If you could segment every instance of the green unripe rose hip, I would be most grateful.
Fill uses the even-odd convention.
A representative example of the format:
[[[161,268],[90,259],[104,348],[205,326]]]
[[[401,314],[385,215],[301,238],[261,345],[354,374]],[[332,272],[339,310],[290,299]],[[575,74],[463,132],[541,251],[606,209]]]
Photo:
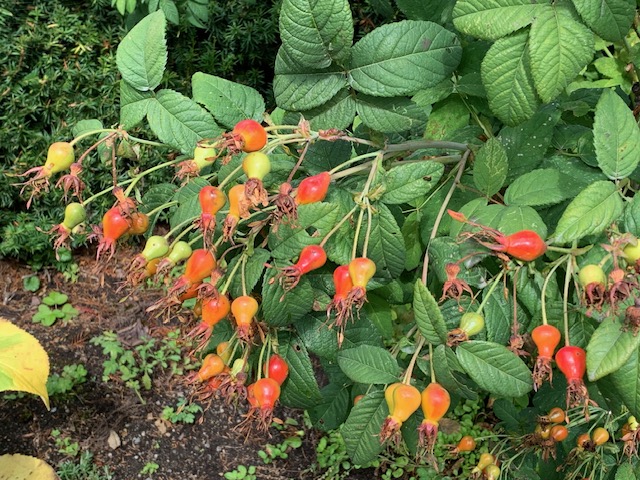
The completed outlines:
[[[85,221],[86,217],[86,212],[84,207],[79,203],[74,202],[67,205],[65,209],[65,214],[63,222],[62,221],[63,226],[71,230],[78,225]]]
[[[606,275],[603,269],[599,265],[589,264],[591,265],[586,265],[579,270],[578,277],[579,281],[582,286],[585,287],[590,284],[594,283],[598,283],[604,285],[606,284]]]
[[[47,153],[47,158],[43,169],[50,174],[53,174],[67,170],[75,161],[75,155],[73,147],[69,142],[56,142],[51,144]]]

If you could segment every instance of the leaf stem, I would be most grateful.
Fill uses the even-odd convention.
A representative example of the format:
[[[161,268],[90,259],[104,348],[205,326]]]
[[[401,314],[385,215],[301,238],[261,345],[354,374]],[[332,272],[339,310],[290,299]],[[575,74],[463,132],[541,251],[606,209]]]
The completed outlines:
[[[495,289],[500,282],[505,273],[504,268],[500,273],[493,278],[491,285],[488,290],[483,296],[482,301],[479,306],[476,310],[476,313],[482,314],[483,310],[493,293]]]
[[[574,257],[568,254],[563,294],[563,321],[565,340],[565,345],[568,346],[570,345],[569,338],[569,325],[568,304],[568,300],[569,290],[572,278],[572,271],[573,267]],[[576,241],[574,241],[574,248],[576,244]]]
[[[322,240],[319,245],[319,246],[323,247],[331,236],[337,232],[340,228],[352,215],[358,207],[358,205],[354,205],[354,207],[329,231]]]
[[[242,263],[240,258],[239,260],[234,266],[234,267],[230,273],[223,287],[220,291],[221,294],[226,294],[232,280]]]
[[[174,159],[154,166],[138,174],[133,178],[131,183],[125,192],[125,196],[129,196],[129,195],[137,183],[145,176],[153,172],[180,162],[182,160]]]

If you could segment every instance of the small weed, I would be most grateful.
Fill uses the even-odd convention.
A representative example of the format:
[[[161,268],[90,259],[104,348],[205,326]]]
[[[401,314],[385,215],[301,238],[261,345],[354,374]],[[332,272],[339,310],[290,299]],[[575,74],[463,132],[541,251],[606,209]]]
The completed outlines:
[[[152,462],[147,462],[144,466],[142,470],[141,469],[140,474],[145,475],[152,475],[158,471],[159,467],[158,463]]]
[[[68,296],[62,293],[55,291],[51,291],[48,295],[43,298],[42,302],[39,306],[37,312],[33,315],[32,320],[33,323],[41,323],[45,326],[51,326],[59,319],[60,319],[66,322],[75,317],[79,314],[78,310],[73,307],[68,301]]]
[[[193,424],[195,420],[195,414],[202,412],[201,406],[195,403],[187,404],[187,399],[181,398],[178,402],[175,409],[168,406],[164,408],[161,414],[161,418],[174,424],[179,423]]]
[[[30,276],[25,276],[23,279],[23,286],[24,290],[32,292],[36,292],[40,287],[41,283],[39,277],[36,275],[28,275]]]
[[[168,333],[166,337],[160,341],[152,338],[132,349],[127,349],[118,339],[114,332],[105,332],[99,336],[91,339],[91,343],[102,347],[103,354],[108,355],[108,359],[103,362],[103,374],[102,379],[105,383],[111,379],[118,378],[128,387],[135,391],[139,398],[144,403],[140,393],[142,389],[150,391],[152,384],[152,378],[157,369],[169,370],[172,375],[182,375],[185,371],[195,368],[188,357],[183,355],[178,339],[180,333],[178,329]]]
[[[59,453],[72,457],[76,457],[80,452],[80,447],[78,442],[72,442],[69,437],[63,437],[60,431],[56,429],[51,431],[51,436],[54,438],[56,447]]]
[[[295,430],[293,433],[286,436],[283,442],[277,445],[267,444],[264,449],[258,452],[258,456],[262,459],[265,464],[269,464],[278,459],[287,459],[289,450],[300,448],[302,444],[302,438],[304,435],[304,430]],[[298,426],[298,422],[293,419],[287,418],[282,426],[276,422],[272,425],[282,432],[286,428]]]
[[[224,478],[228,480],[257,480],[256,471],[256,466],[251,466],[247,467],[240,465],[233,471],[224,473]]]
[[[99,467],[93,463],[93,454],[89,452],[82,452],[77,462],[71,460],[63,462],[58,466],[57,473],[60,480],[112,480],[114,477],[109,471],[108,467]]]
[[[77,386],[86,382],[87,371],[83,364],[73,364],[65,366],[61,374],[54,374],[50,376],[47,382],[47,391],[50,396],[67,394]]]

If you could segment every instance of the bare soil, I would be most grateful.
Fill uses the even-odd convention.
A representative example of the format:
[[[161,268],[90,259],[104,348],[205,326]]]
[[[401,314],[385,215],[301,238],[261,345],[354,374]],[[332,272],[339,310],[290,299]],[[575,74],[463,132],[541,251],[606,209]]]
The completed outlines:
[[[162,337],[168,326],[144,311],[162,295],[161,291],[140,291],[122,301],[124,293],[116,291],[133,252],[122,250],[100,274],[96,274],[93,253],[88,251],[76,257],[81,272],[76,283],[67,283],[59,272],[40,271],[41,289],[33,294],[23,289],[23,278],[34,273],[28,267],[6,260],[0,260],[0,315],[35,335],[49,353],[52,373],[61,373],[64,365],[83,364],[88,371],[87,382],[75,388],[70,395],[52,398],[50,411],[32,394],[16,399],[0,398],[0,453],[18,453],[37,456],[55,467],[65,460],[50,432],[55,429],[85,450],[92,451],[96,465],[107,466],[115,479],[199,480],[220,478],[240,465],[256,465],[258,479],[313,479],[320,474],[311,472],[318,432],[305,431],[302,447],[290,452],[289,458],[265,465],[256,453],[268,443],[280,444],[290,432],[271,429],[267,435],[254,434],[249,439],[234,429],[242,420],[243,410],[216,400],[201,414],[197,414],[195,424],[172,424],[160,419],[164,406],[175,406],[179,399],[192,393],[182,378],[161,372],[153,378],[153,389],[142,392],[143,403],[135,392],[117,379],[102,382],[103,363],[106,358],[101,349],[88,340],[106,331],[118,332],[124,342],[135,342],[136,337]],[[67,294],[70,302],[81,313],[76,319],[46,327],[31,320],[42,298],[52,289]],[[296,418],[302,425],[301,412],[280,409],[275,412],[279,418]],[[141,471],[149,461],[160,465],[154,475],[141,475]],[[120,447],[109,444],[109,436],[120,439]],[[372,478],[370,473],[362,472],[362,478]]]

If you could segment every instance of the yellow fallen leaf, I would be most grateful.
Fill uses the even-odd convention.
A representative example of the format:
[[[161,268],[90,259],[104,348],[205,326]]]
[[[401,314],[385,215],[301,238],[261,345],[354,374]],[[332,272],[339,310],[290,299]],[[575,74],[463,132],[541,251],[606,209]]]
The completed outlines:
[[[34,457],[18,454],[5,454],[0,457],[0,480],[56,480],[58,477],[52,467],[43,461]]]
[[[12,390],[32,393],[40,396],[49,410],[49,401],[46,384],[49,373],[49,359],[46,352],[35,337],[0,316],[0,391]]]

